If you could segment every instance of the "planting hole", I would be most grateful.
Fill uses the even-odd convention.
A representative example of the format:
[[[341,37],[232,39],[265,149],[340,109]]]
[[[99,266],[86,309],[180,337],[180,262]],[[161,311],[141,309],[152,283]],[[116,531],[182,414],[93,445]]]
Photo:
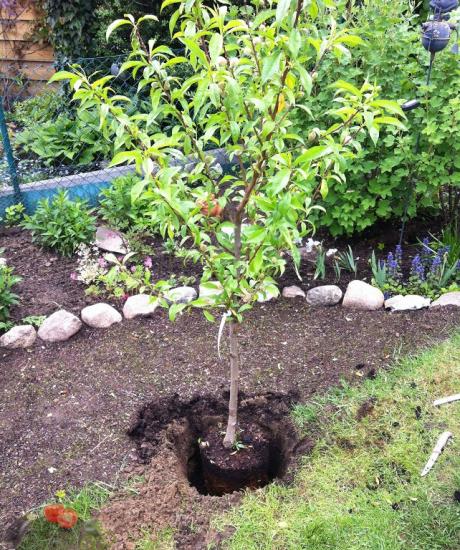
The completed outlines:
[[[174,450],[183,474],[191,485],[202,495],[220,496],[237,491],[262,487],[274,480],[284,477],[295,449],[300,448],[298,434],[290,419],[290,412],[293,401],[292,396],[273,394],[242,398],[239,410],[239,429],[236,444],[229,450],[223,447],[227,407],[226,396],[219,399],[205,397],[186,403],[179,401],[176,396],[174,405],[171,401],[149,405],[141,411],[138,423],[130,433],[137,440],[139,456],[146,462],[155,454],[155,448],[161,439],[160,431]]]

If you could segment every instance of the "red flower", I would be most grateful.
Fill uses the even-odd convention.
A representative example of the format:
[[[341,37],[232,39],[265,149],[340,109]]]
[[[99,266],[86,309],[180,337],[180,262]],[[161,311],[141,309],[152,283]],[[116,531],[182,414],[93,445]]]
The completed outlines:
[[[63,508],[58,514],[57,519],[57,523],[61,528],[70,529],[74,527],[78,520],[78,516],[75,510],[68,508]]]
[[[53,523],[57,523],[58,521],[58,515],[64,510],[64,506],[61,504],[51,504],[44,507],[44,516],[46,520]]]

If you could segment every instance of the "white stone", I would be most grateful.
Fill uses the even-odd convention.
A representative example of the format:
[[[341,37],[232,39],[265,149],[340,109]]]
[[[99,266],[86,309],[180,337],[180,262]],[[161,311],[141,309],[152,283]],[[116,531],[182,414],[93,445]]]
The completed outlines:
[[[198,296],[196,291],[193,287],[185,286],[181,286],[183,287],[178,287],[170,290],[166,292],[165,297],[169,302],[176,303],[188,303],[194,300]]]
[[[103,250],[119,254],[125,254],[128,252],[123,235],[119,232],[106,227],[101,226],[97,228],[95,240],[95,243],[97,247]]]
[[[320,241],[316,241],[311,238],[310,237],[304,247],[299,248],[300,258],[304,260],[312,262],[316,262],[318,254],[322,246]]]
[[[381,290],[363,281],[357,280],[353,280],[348,285],[343,301],[343,307],[345,308],[357,310],[377,310],[383,307],[384,303],[384,296]]]
[[[341,301],[343,293],[341,289],[335,285],[323,285],[310,289],[307,293],[306,301],[309,305],[318,307],[327,306],[331,306],[335,305]]]
[[[5,267],[7,266],[7,262],[6,258],[2,257],[0,257],[0,268]]]
[[[107,328],[114,324],[122,321],[122,316],[117,310],[110,305],[105,303],[99,303],[85,307],[81,312],[81,319],[88,325],[93,328]]]
[[[55,342],[66,341],[80,330],[82,326],[80,319],[71,313],[65,310],[58,310],[47,318],[45,320],[38,331],[38,336],[43,340],[50,342]]]
[[[123,314],[126,319],[132,319],[139,316],[148,316],[154,313],[158,306],[158,302],[156,298],[152,296],[145,294],[140,294],[138,295],[130,296],[126,301],[123,308]]]
[[[417,295],[398,295],[385,300],[385,308],[389,309],[393,312],[404,311],[417,310],[429,307],[431,300],[427,298]]]
[[[34,327],[30,325],[19,325],[21,326],[16,326],[11,329],[2,336],[0,338],[0,346],[10,349],[25,348],[32,346],[35,342],[37,337],[36,331]]]
[[[449,293],[444,294],[437,299],[431,303],[430,307],[432,308],[446,306],[455,306],[460,307],[460,291],[447,292]]]
[[[305,298],[305,294],[303,290],[299,287],[295,285],[287,287],[284,287],[282,291],[282,296],[285,298],[293,298],[300,297]]]

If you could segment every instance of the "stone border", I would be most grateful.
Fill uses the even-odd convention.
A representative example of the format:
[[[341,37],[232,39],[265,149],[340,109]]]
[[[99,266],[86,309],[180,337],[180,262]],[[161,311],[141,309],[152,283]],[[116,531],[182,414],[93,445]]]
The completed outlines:
[[[32,325],[17,325],[0,337],[0,347],[11,349],[30,348],[38,338],[46,342],[64,342],[80,331],[84,323],[89,327],[99,329],[107,328],[117,323],[139,317],[149,317],[156,311],[158,304],[149,294],[138,294],[129,297],[123,307],[123,317],[113,306],[100,302],[81,309],[80,318],[64,309],[59,310],[48,316],[37,332]],[[340,288],[335,285],[321,285],[310,289],[307,294],[298,286],[283,287],[282,296],[288,299],[301,298],[313,307],[329,307],[337,305],[342,301],[342,307],[356,311],[370,311],[384,309],[394,311],[411,311],[428,307],[432,308],[450,305],[460,307],[460,291],[447,292],[431,304],[429,299],[415,295],[398,296],[385,301],[380,290],[363,281],[355,280],[349,283],[344,296]],[[165,298],[172,303],[189,303],[199,295],[193,287],[182,286],[170,289]],[[199,297],[211,299],[219,289],[200,288]],[[400,302],[399,308],[393,306],[396,297]],[[261,302],[268,301],[272,298],[257,300]]]

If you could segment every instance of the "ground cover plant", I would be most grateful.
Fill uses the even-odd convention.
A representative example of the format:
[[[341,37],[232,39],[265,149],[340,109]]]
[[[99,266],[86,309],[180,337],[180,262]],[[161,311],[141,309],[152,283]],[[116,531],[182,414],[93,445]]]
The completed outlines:
[[[306,433],[318,433],[319,439],[311,455],[304,460],[292,486],[272,485],[257,493],[247,493],[242,504],[216,522],[220,529],[230,528],[231,536],[224,546],[235,550],[307,548],[313,550],[348,548],[352,550],[373,548],[423,550],[427,549],[438,550],[457,547],[460,527],[460,493],[458,428],[460,420],[460,407],[455,403],[437,409],[432,404],[434,399],[459,392],[458,377],[460,373],[460,338],[458,334],[448,342],[416,357],[403,359],[392,371],[382,371],[376,379],[353,388],[346,385],[296,408],[294,414],[299,424]],[[420,473],[440,433],[446,429],[454,432],[454,438],[427,477],[420,477]]]
[[[113,94],[110,87],[111,75],[92,82],[82,71],[57,73],[52,80],[68,80],[83,109],[99,108],[102,131],[118,123],[121,145],[131,147],[116,153],[112,165],[133,161],[144,177],[132,190],[133,201],[141,197],[155,208],[162,235],[178,239],[178,254],[203,265],[202,287],[213,293],[211,298],[197,298],[190,306],[202,308],[208,320],[214,320],[209,307],[222,307],[221,333],[226,319],[229,327],[231,377],[229,415],[224,442],[224,448],[234,447],[237,436],[237,410],[239,366],[238,329],[244,314],[258,298],[265,299],[279,294],[274,276],[283,272],[286,262],[281,253],[289,250],[297,267],[301,259],[295,243],[311,230],[308,219],[316,195],[325,195],[331,182],[343,179],[343,169],[360,133],[370,131],[376,139],[380,125],[403,126],[398,119],[387,114],[401,114],[398,104],[378,99],[378,88],[366,81],[358,88],[344,81],[334,83],[336,107],[328,112],[339,121],[326,128],[317,130],[313,144],[292,131],[292,118],[302,109],[308,110],[308,98],[312,92],[313,75],[327,55],[339,55],[361,40],[335,24],[340,13],[332,3],[310,2],[307,12],[300,1],[279,1],[275,9],[263,9],[255,4],[255,21],[229,20],[226,7],[208,8],[199,1],[180,4],[171,19],[170,29],[185,48],[185,56],[177,56],[166,46],[156,46],[154,39],[144,44],[139,31],[142,21],[155,16],[141,18],[137,23],[132,16],[116,21],[108,27],[107,38],[120,26],[132,26],[132,53],[121,69],[139,77],[139,88],[148,88],[151,99],[151,111],[148,117],[130,116],[126,106],[130,99]],[[223,147],[238,166],[233,174],[222,175],[207,152],[209,146]],[[182,82],[167,70],[177,64],[191,65],[196,74]],[[169,304],[162,295],[160,286],[157,300],[168,308],[171,319],[186,308],[188,304]],[[156,121],[171,116],[176,124],[165,134]],[[172,160],[188,158],[196,163],[186,172]]]

